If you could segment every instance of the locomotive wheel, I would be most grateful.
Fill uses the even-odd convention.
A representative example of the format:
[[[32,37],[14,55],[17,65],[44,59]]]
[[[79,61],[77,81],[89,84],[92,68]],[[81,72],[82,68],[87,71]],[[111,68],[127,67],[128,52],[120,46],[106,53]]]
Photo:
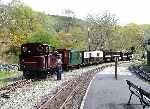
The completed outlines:
[[[62,68],[66,71],[69,71],[69,66],[67,65]]]
[[[40,79],[44,79],[47,78],[47,74],[46,71],[40,71],[42,72],[38,72],[38,76]]]
[[[29,79],[29,75],[27,74],[25,73],[27,72],[23,72],[23,75],[25,79]]]
[[[32,75],[30,71],[23,71],[23,75],[25,79],[33,79],[33,73]]]
[[[77,65],[77,69],[80,69],[81,66],[79,65]]]

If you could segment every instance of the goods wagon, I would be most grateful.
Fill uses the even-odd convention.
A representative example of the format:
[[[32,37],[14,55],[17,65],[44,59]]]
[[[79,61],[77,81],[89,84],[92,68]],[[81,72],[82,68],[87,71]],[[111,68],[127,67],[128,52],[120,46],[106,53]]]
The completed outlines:
[[[91,56],[89,51],[82,51],[82,65],[85,66],[90,65],[90,56]]]
[[[103,56],[104,58],[103,54],[104,56],[103,51],[90,51],[90,62],[93,64],[98,64],[103,62]]]
[[[115,51],[113,52],[112,53],[112,61],[115,61],[115,57],[117,57],[119,61],[122,61],[123,59],[123,53],[120,51]]]
[[[107,62],[111,62],[115,61],[115,57],[117,57],[120,61],[123,60],[123,56],[122,52],[118,51],[104,51],[104,61]]]
[[[104,62],[111,62],[112,60],[112,52],[108,51],[104,51],[103,54],[104,52],[104,58],[103,56]]]

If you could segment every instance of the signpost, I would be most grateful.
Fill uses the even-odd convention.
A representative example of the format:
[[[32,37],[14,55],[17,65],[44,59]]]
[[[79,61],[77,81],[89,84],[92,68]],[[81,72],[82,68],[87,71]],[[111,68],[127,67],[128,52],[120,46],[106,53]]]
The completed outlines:
[[[147,56],[147,64],[150,65],[150,40],[149,38],[146,42],[146,46]]]
[[[143,35],[144,33],[144,43],[147,54],[147,65],[150,65],[150,29],[145,29]]]
[[[90,28],[88,26],[88,45],[89,47],[88,48],[90,52],[90,40],[91,42],[90,37]]]
[[[117,81],[117,69],[118,57],[115,57],[115,78]]]

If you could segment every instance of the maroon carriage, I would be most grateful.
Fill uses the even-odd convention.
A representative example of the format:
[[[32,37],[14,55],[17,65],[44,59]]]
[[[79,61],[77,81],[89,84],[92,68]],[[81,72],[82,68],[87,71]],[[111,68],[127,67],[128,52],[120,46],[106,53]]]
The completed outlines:
[[[66,49],[57,49],[57,50],[61,55],[62,53],[62,62],[63,64],[62,65],[64,70],[67,70],[65,71],[69,70],[69,65],[68,67],[69,63],[69,53],[70,51]]]
[[[63,65],[62,65],[64,70],[66,70],[66,71],[73,68],[80,68],[80,67],[82,63],[82,59],[83,61],[82,56],[82,51],[78,50],[70,49],[57,49],[57,50],[61,55],[62,53],[62,59]]]
[[[49,74],[52,74],[57,73],[57,79],[61,79],[61,75],[58,70],[61,63],[60,63],[57,61],[61,58],[61,54],[59,54],[52,49],[48,44],[35,43],[26,43],[28,44],[23,44],[21,47],[20,64],[20,70],[23,71],[23,76],[26,78],[36,78],[34,77],[47,78],[45,77]]]

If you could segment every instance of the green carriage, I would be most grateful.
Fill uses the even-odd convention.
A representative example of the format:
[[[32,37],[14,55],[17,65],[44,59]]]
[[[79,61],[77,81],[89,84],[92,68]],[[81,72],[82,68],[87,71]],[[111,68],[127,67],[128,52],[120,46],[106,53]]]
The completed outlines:
[[[82,52],[78,50],[70,50],[69,57],[69,66],[72,67],[78,67],[79,68],[82,63]]]

